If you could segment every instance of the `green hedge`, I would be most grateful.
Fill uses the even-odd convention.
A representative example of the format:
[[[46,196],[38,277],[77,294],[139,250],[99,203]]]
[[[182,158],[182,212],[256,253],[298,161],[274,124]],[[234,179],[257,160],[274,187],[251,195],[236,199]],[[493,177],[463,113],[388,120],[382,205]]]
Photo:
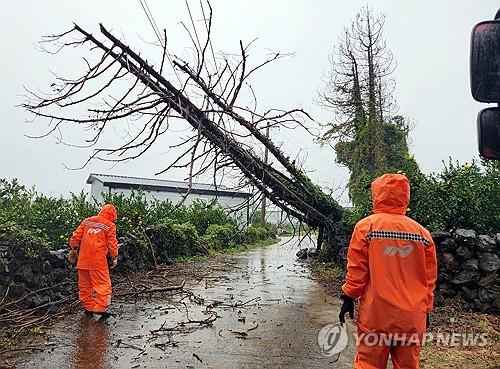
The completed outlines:
[[[175,258],[205,253],[209,249],[220,250],[242,244],[254,243],[276,235],[276,231],[269,224],[265,228],[253,227],[240,231],[233,219],[215,202],[194,201],[191,205],[176,207],[169,201],[147,201],[145,192],[137,191],[128,196],[121,194],[105,195],[105,202],[114,204],[118,210],[117,230],[118,236],[124,243],[123,254],[130,259],[135,259],[145,264],[150,263],[152,245],[160,262]],[[27,189],[16,181],[0,180],[0,240],[10,245],[22,244],[31,252],[36,252],[38,248],[55,250],[66,247],[72,233],[83,219],[96,214],[100,208],[83,193],[77,195],[73,194],[68,198],[50,197],[37,193],[35,189]]]
[[[473,229],[477,232],[488,234],[500,233],[500,162],[488,161],[465,163],[454,162],[450,159],[441,172],[428,175],[423,175],[417,167],[406,172],[411,184],[411,200],[407,215],[419,222],[431,230],[448,230],[460,228]],[[352,228],[357,221],[371,212],[371,201],[368,190],[366,190],[366,199],[349,212],[343,221]]]
[[[217,250],[222,250],[220,249],[231,247],[236,245],[236,237],[238,232],[236,227],[231,224],[211,224],[207,229],[202,239],[203,244],[212,249]]]
[[[177,223],[170,219],[169,219],[147,230],[146,232],[152,242],[155,246],[156,251],[162,259],[180,257],[199,254],[205,252],[205,249],[201,247],[200,237],[194,225],[188,222],[184,223]]]
[[[69,198],[55,197],[48,197],[37,193],[34,188],[28,189],[20,184],[15,180],[9,182],[0,178],[0,224],[4,224],[9,223],[14,224],[24,231],[29,231],[32,235],[41,238],[51,249],[56,249],[67,243],[72,232],[84,218],[95,214],[97,210],[96,206],[89,202],[85,194],[71,194]]]
[[[49,249],[48,245],[44,239],[36,235],[31,231],[18,226],[12,222],[8,222],[4,223],[0,223],[0,245],[7,245],[10,247],[11,251],[15,253],[17,249],[22,249],[27,256],[38,257],[43,251]],[[0,253],[0,264],[5,262],[5,255]]]
[[[433,230],[449,230],[459,228],[473,229],[478,233],[495,234],[500,232],[500,162],[487,161],[479,162],[463,163],[448,161],[441,173],[428,176],[423,180],[415,182],[415,189],[412,194],[413,197],[408,214],[415,219]]]

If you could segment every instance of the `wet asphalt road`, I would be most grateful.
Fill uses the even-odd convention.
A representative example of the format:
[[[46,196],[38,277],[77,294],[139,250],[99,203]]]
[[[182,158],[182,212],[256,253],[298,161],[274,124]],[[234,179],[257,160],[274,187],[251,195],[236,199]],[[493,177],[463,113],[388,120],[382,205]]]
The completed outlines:
[[[9,359],[18,368],[76,368],[80,369],[139,368],[351,368],[354,349],[354,343],[349,333],[349,345],[339,356],[326,357],[321,353],[318,343],[318,333],[324,325],[336,322],[340,305],[338,300],[326,295],[322,287],[312,279],[308,267],[296,259],[295,254],[299,247],[295,239],[288,242],[194,263],[181,273],[167,276],[168,284],[177,284],[184,280],[189,294],[161,295],[150,298],[145,297],[134,301],[130,298],[114,299],[112,307],[117,316],[104,321],[98,321],[81,313],[70,316],[54,324],[48,332],[30,345],[45,347],[44,351],[20,354]],[[212,324],[198,323],[213,320]],[[353,327],[348,325],[348,330],[352,333]]]

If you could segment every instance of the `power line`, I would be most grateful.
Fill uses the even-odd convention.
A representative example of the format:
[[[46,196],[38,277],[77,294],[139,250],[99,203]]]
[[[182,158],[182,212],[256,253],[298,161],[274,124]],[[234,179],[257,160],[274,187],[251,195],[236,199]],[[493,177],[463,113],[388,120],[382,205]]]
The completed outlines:
[[[161,37],[155,22],[145,0],[139,0],[140,3],[146,16],[147,17],[150,24],[160,43],[160,45],[164,46],[163,41],[162,43]]]
[[[172,69],[174,72],[181,86],[182,86],[182,82],[180,77],[178,73],[173,64],[173,62],[167,50],[166,45],[166,41],[167,43],[166,37],[162,42],[159,29],[152,13],[146,1],[147,0],[139,0],[144,12],[145,13],[152,28],[159,41],[160,45],[164,47],[165,53],[170,64]]]
[[[297,148],[306,152],[309,151],[313,151],[315,156],[317,156],[319,160],[318,162],[325,166],[325,167],[329,167],[333,165],[334,164],[334,160],[327,157],[321,154],[319,151],[315,150],[315,147],[305,146],[304,143],[300,142],[297,140],[292,136],[288,134],[284,131],[280,131],[280,135],[281,134],[285,136],[284,138],[287,139],[289,144],[291,144]]]

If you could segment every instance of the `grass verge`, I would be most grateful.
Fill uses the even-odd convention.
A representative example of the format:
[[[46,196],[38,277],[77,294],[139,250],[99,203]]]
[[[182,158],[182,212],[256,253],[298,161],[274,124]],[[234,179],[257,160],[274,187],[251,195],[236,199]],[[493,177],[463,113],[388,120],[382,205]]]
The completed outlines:
[[[431,324],[430,331],[434,336],[439,335],[445,337],[444,343],[437,345],[435,339],[425,346],[421,356],[422,369],[496,369],[500,368],[500,317],[496,315],[474,312],[463,311],[458,301],[454,304],[435,308],[431,314]],[[463,334],[478,336],[482,334],[485,340],[479,340],[477,345],[464,345]],[[457,339],[452,339],[452,334],[458,334]]]

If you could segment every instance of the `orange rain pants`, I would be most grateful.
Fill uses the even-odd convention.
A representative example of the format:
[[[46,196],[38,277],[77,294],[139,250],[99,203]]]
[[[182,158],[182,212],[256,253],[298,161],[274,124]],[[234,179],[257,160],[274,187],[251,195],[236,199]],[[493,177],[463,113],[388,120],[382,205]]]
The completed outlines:
[[[112,291],[111,282],[109,272],[107,269],[103,270],[94,270],[78,269],[78,277],[79,299],[83,305],[84,309],[88,311],[97,313],[106,311],[106,310],[110,304]]]
[[[390,353],[394,369],[419,369],[419,358],[421,350],[421,346],[417,345],[401,346],[390,346],[384,345],[368,346],[361,340],[357,347],[357,351],[354,361],[354,369],[386,369],[389,355]]]

